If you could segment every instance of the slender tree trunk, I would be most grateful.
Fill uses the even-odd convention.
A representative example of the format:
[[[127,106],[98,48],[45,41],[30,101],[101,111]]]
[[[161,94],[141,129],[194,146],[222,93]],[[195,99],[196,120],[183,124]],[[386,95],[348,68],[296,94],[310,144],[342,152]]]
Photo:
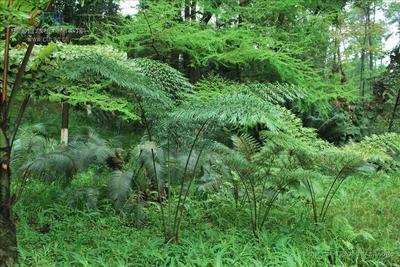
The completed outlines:
[[[68,146],[68,135],[69,117],[69,103],[65,102],[64,101],[61,105],[62,112],[61,113],[61,144],[66,146],[67,144]]]
[[[336,16],[334,26],[335,30],[334,31],[334,38],[333,43],[334,46],[333,59],[331,72],[334,74],[335,74],[339,73],[339,69],[337,59],[337,52],[339,45],[338,37],[339,19],[337,14]]]
[[[365,66],[365,52],[364,48],[362,48],[361,53],[361,58],[360,75],[360,94],[361,96],[365,96],[365,80],[364,76]]]
[[[341,51],[341,45],[342,41],[340,40],[338,40],[337,48],[336,52],[337,56],[338,64],[339,71],[341,75],[341,84],[343,84],[347,82],[347,77],[343,67]],[[337,24],[339,36],[343,35],[342,34],[342,26],[341,21],[339,17],[337,17]]]
[[[339,70],[341,75],[341,84],[345,84],[347,81],[347,77],[343,67],[341,56],[340,45],[339,45],[337,49],[337,54],[339,66]]]
[[[333,59],[331,72],[333,73],[331,74],[335,74],[339,72],[337,60],[337,40],[335,36],[334,40],[334,44],[335,50],[333,54]]]
[[[170,65],[176,69],[180,69],[179,68],[180,52],[177,50],[175,49],[171,51],[170,58]]]
[[[189,53],[185,52],[183,54],[183,65],[184,71],[187,76],[192,83],[194,83],[198,80],[200,76],[200,72],[198,68],[191,66],[191,58]],[[184,20],[187,21],[195,21],[196,19],[196,8],[197,2],[195,1],[186,0],[185,2],[184,13]]]
[[[11,185],[10,162],[10,154],[11,150],[9,140],[7,136],[7,119],[6,121],[2,115],[1,122],[1,126],[0,163],[0,212],[1,210],[0,219],[0,266],[13,266],[16,261],[18,256],[17,252],[16,229],[15,223],[12,216]],[[2,113],[4,109],[2,105]]]
[[[191,66],[191,72],[190,79],[192,83],[196,83],[200,78],[201,74],[200,73],[200,68],[196,66]],[[197,20],[197,2],[196,0],[192,0],[191,5],[191,7],[190,18],[192,22],[196,22]]]
[[[399,88],[397,95],[394,107],[392,112],[391,117],[389,124],[388,131],[391,131],[392,129],[395,118],[395,116],[397,109],[400,104],[400,90]]]
[[[238,81],[242,81],[242,74],[241,67],[239,63],[238,63],[234,65],[235,69],[236,78]],[[238,27],[241,27],[243,22],[243,17],[242,12],[240,12],[238,18]],[[249,2],[249,0],[239,0],[239,6],[241,7],[245,7]]]
[[[197,2],[196,0],[192,0],[191,2],[190,11],[190,17],[191,21],[196,21],[197,7]]]
[[[210,12],[205,10],[201,19],[199,20],[205,24],[208,24],[212,17],[213,17],[213,13]],[[220,0],[216,0],[211,2],[211,6],[215,9],[216,9],[222,4]],[[218,25],[218,23],[215,24]],[[217,18],[216,19],[217,21]]]
[[[371,21],[371,8],[372,7],[368,6],[366,12],[367,10],[367,15],[368,39],[368,55],[369,63],[368,61],[369,71],[369,86],[371,89],[372,90],[373,83],[373,79],[374,59],[373,44],[373,40],[372,31],[373,33],[372,27],[372,23],[375,21]]]
[[[366,49],[367,44],[368,24],[368,18],[367,11],[365,8],[365,15],[364,32],[363,41],[361,51],[360,78],[360,94],[361,96],[365,96],[365,82],[366,84],[365,77],[365,69]]]
[[[7,96],[8,59],[9,46],[10,42],[10,30],[8,27],[6,31],[5,48],[4,67],[2,91],[0,102],[1,106],[0,107],[0,266],[14,266],[18,258],[16,231],[16,226],[13,217],[12,204],[13,200],[11,196],[11,175],[10,164],[12,145],[8,134],[8,116],[12,101],[15,99],[19,87],[22,82],[27,65],[35,43],[32,40],[29,44],[15,78],[11,93],[9,99]],[[21,120],[29,98],[29,97],[22,103],[16,124],[13,130],[12,138],[15,138]],[[52,5],[52,0],[50,0],[45,10],[48,11]],[[13,1],[9,0],[8,5],[11,5]],[[40,24],[36,27],[40,27]]]
[[[10,164],[10,159],[11,149],[8,134],[7,98],[8,74],[9,53],[10,39],[10,28],[7,28],[5,34],[4,64],[3,81],[2,86],[0,114],[0,266],[13,266],[16,261],[18,256],[17,253],[16,227],[12,217],[11,185]],[[12,3],[11,0],[8,3],[9,7]]]
[[[86,107],[87,116],[91,116],[92,114],[92,106],[89,104],[87,104]]]
[[[190,78],[191,71],[190,70],[190,55],[186,52],[184,52],[183,55],[183,68],[186,75]],[[190,0],[185,0],[184,13],[184,21],[190,21]]]
[[[175,49],[174,49],[170,52],[169,63],[172,67],[173,67],[178,70],[180,70],[180,66],[181,54],[179,50]],[[182,16],[181,11],[179,8],[178,11],[174,20],[175,21],[178,23],[182,23],[183,19]]]

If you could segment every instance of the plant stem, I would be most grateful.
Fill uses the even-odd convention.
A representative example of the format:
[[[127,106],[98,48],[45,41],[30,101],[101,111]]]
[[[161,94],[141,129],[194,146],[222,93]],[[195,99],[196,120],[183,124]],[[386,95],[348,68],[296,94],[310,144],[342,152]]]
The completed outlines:
[[[157,173],[155,163],[155,158],[154,151],[152,148],[151,151],[152,157],[153,167],[155,179],[157,183],[158,196],[160,205],[161,214],[161,218],[163,227],[164,237],[167,238],[167,230],[166,226],[164,210],[162,201],[161,196],[161,189],[159,184],[158,181]]]
[[[175,213],[173,225],[173,231],[174,233],[178,230],[176,229],[179,212],[179,211],[181,204],[184,187],[186,174],[187,173],[188,165],[196,143],[199,138],[201,133],[205,127],[208,122],[208,120],[206,120],[202,125],[198,132],[197,132],[194,140],[192,143],[187,160],[185,165],[184,172],[182,176],[182,179],[180,187],[179,197]]]
[[[320,217],[321,217],[323,212],[325,208],[326,203],[334,186],[336,182],[340,177],[342,174],[344,170],[350,163],[350,160],[349,162],[345,164],[336,176],[329,189],[325,197],[324,196],[324,201],[322,207],[321,206]]]
[[[184,197],[182,201],[182,205],[184,205],[188,195],[190,188],[195,177],[195,172],[197,168],[203,149],[202,149],[199,154],[196,161],[194,168],[192,177],[189,182],[189,184],[186,191],[185,192]],[[179,229],[182,217],[183,211],[184,210],[180,210],[180,213],[178,217],[177,226],[176,228],[175,239],[177,243],[179,239],[178,233],[179,235]]]
[[[308,186],[311,198],[313,213],[314,223],[318,223],[317,208],[315,196],[315,194],[311,181],[307,178],[306,177],[307,188]]]

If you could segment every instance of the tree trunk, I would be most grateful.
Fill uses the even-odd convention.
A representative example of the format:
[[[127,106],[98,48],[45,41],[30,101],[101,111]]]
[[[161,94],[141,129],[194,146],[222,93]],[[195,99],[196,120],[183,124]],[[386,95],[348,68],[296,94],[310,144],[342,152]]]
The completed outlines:
[[[341,84],[345,84],[347,81],[347,77],[343,67],[341,51],[340,49],[342,41],[340,40],[338,40],[337,49],[336,51],[338,64],[339,71],[341,75]],[[342,26],[341,21],[339,17],[337,17],[337,24],[338,32],[341,37],[342,34]]]
[[[185,52],[183,54],[183,66],[184,72],[186,75],[186,76],[190,78],[190,57],[189,53]],[[184,15],[184,21],[190,21],[191,14],[190,13],[190,0],[185,0]]]
[[[7,106],[6,98],[7,78],[8,73],[5,70],[4,76],[1,102],[0,117],[0,266],[13,266],[17,259],[16,227],[12,217],[11,183],[10,166],[10,156],[11,152],[10,141],[8,135]],[[8,58],[5,56],[5,65],[7,64]]]
[[[365,9],[365,13],[364,32],[363,41],[361,51],[360,78],[360,94],[361,96],[365,96],[365,82],[366,84],[365,77],[365,69],[366,49],[367,44],[368,26],[368,13],[369,13],[367,9]]]
[[[2,120],[1,135],[1,139],[0,174],[0,266],[13,266],[16,261],[18,256],[17,252],[16,229],[15,223],[12,217],[11,189],[10,160],[10,151],[9,140],[6,135],[6,122]]]
[[[200,78],[200,72],[198,68],[191,66],[191,58],[189,53],[185,52],[183,54],[183,68],[185,73],[191,82],[194,83]],[[196,19],[196,8],[197,2],[195,1],[186,0],[185,2],[184,13],[184,20],[187,21],[195,21]]]
[[[197,7],[197,2],[196,0],[192,0],[191,5],[190,15],[191,21],[196,21]]]
[[[209,11],[204,10],[202,18],[199,20],[206,25],[209,23],[213,16],[213,13]],[[222,4],[220,0],[216,0],[211,2],[211,7],[215,9],[216,9]],[[217,16],[215,19],[217,20]],[[218,25],[217,22],[216,25]]]
[[[369,65],[368,63],[369,69],[369,84],[372,91],[373,81],[373,77],[374,61],[373,42],[371,19],[371,8],[369,5],[367,8],[367,16],[368,36],[368,53]]]
[[[365,96],[365,80],[364,76],[365,64],[365,52],[364,48],[362,48],[361,53],[361,58],[360,75],[360,94],[361,96]]]
[[[87,116],[91,116],[92,114],[92,106],[89,104],[87,104],[86,107]]]
[[[7,100],[7,85],[9,56],[10,36],[10,28],[6,28],[6,33],[4,55],[4,68],[2,88],[0,103],[1,103],[0,112],[0,266],[13,266],[18,257],[17,251],[16,228],[12,215],[11,185],[10,164],[10,158],[11,150],[10,143],[7,131],[8,131]],[[11,0],[8,1],[8,7],[12,4]]]
[[[0,109],[0,266],[14,266],[18,258],[16,231],[16,226],[13,217],[12,205],[13,200],[11,196],[11,177],[10,164],[12,145],[8,133],[8,119],[9,109],[19,87],[23,79],[25,71],[27,65],[35,43],[32,40],[29,44],[17,73],[9,99],[7,96],[8,58],[8,52],[10,41],[10,28],[6,28],[6,39],[5,49],[3,81],[1,98],[0,101],[1,104]],[[20,109],[20,113],[17,120],[12,138],[15,138],[19,125],[21,119],[27,103],[30,97],[27,97]],[[52,6],[52,0],[50,0],[46,7],[45,12]],[[9,0],[8,5],[10,6],[13,1]],[[40,27],[40,22],[39,24],[36,28]]]
[[[397,95],[393,110],[391,116],[391,118],[389,124],[388,131],[391,131],[392,129],[395,118],[395,116],[397,109],[400,104],[400,90],[399,88]]]
[[[69,105],[67,102],[63,102],[62,104],[61,102],[62,109],[61,128],[61,144],[66,146],[67,144],[68,146],[68,134],[69,116]]]
[[[174,49],[173,49],[170,54],[170,58],[169,62],[172,67],[179,70],[179,66],[180,66],[179,62],[180,58],[180,52],[178,50]]]
[[[334,29],[335,27],[334,36],[334,43],[333,41],[334,48],[333,57],[332,68],[331,70],[332,74],[336,74],[339,73],[338,61],[337,56],[337,52],[339,47],[338,34],[339,22],[339,18],[337,14],[335,18],[335,22]]]

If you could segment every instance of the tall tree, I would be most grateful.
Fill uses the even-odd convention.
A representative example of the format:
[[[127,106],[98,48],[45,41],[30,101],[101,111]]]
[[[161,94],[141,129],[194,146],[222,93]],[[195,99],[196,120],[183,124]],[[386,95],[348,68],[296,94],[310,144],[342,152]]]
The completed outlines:
[[[9,116],[11,104],[15,98],[17,91],[21,84],[27,64],[34,46],[33,40],[28,46],[20,66],[13,84],[10,96],[8,96],[9,54],[10,42],[11,36],[10,31],[13,24],[13,19],[2,14],[4,18],[0,27],[5,29],[4,67],[1,99],[0,116],[0,245],[0,266],[13,266],[17,259],[17,250],[16,229],[15,222],[13,218],[11,187],[11,170],[10,165],[11,151],[14,139],[29,98],[22,102],[16,122],[12,134],[9,130]],[[22,10],[14,10],[19,14],[26,10],[30,11],[38,6],[28,0],[27,2],[16,1],[15,5]],[[7,7],[11,12],[14,8],[12,0],[9,0]],[[50,9],[50,4],[48,4],[46,10]]]

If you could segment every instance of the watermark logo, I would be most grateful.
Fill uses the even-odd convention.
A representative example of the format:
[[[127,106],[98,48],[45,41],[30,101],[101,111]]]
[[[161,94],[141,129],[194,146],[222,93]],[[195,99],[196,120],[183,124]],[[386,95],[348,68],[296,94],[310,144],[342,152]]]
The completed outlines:
[[[30,27],[14,27],[11,32],[19,34],[29,42],[41,43],[56,42],[63,42],[67,43],[85,34],[86,30],[83,28],[77,28],[72,25],[68,25],[68,23],[64,23],[64,16],[62,12],[50,12],[34,11],[30,16],[29,21]]]
[[[40,21],[42,25],[43,26],[47,25],[52,26],[62,25],[64,21],[62,12],[33,12],[30,17],[30,25],[36,27],[38,23],[36,21]]]

